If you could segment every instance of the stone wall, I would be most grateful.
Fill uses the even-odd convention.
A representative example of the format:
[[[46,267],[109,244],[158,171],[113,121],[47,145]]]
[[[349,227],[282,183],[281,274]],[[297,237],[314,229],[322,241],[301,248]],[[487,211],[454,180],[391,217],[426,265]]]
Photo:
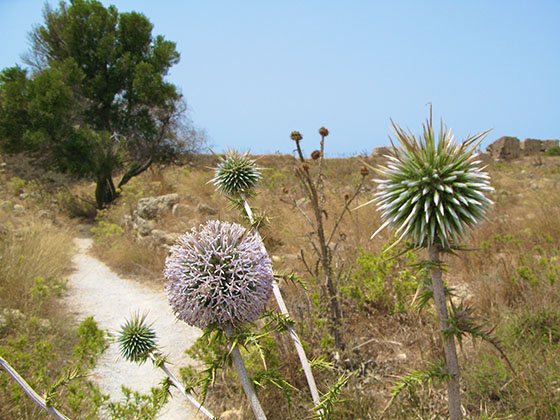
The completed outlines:
[[[505,136],[498,139],[489,145],[486,150],[493,159],[501,160],[514,159],[523,156],[539,154],[547,151],[552,148],[559,147],[559,140],[548,140],[532,139],[528,138],[522,141],[515,137]]]

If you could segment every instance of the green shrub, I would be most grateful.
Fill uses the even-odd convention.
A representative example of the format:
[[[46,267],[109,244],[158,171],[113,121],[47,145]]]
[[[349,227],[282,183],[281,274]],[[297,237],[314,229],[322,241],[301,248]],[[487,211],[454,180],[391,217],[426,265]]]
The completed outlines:
[[[555,147],[548,149],[545,153],[546,156],[560,156],[560,147]]]

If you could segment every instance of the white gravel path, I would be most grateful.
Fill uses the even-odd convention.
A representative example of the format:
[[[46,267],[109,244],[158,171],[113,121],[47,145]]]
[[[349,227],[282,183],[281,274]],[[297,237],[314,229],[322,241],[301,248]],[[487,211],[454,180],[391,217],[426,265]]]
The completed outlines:
[[[148,312],[147,320],[153,324],[158,338],[158,342],[163,352],[169,356],[169,361],[175,364],[169,367],[177,376],[179,367],[193,362],[184,354],[184,350],[191,346],[201,333],[198,329],[176,320],[167,301],[164,290],[159,291],[149,286],[127,279],[121,278],[100,261],[87,254],[87,248],[93,243],[91,238],[75,238],[79,250],[73,260],[76,270],[69,278],[67,295],[64,302],[79,322],[87,316],[93,316],[99,327],[113,333],[119,330],[125,319],[135,312]],[[121,384],[146,394],[152,386],[156,386],[164,376],[160,369],[154,369],[150,361],[141,366],[123,360],[118,354],[118,344],[114,341],[101,357],[97,366],[93,372],[92,379],[100,388],[103,393],[110,395],[113,402],[122,399]],[[167,420],[192,419],[200,419],[205,418],[177,392],[172,389],[173,397],[164,408],[159,418]]]

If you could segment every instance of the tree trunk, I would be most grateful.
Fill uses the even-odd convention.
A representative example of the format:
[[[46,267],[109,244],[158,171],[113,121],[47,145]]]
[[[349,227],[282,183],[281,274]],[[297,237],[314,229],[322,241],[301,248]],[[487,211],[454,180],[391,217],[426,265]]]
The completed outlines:
[[[99,175],[97,178],[96,190],[95,191],[96,204],[98,209],[102,209],[112,202],[117,198],[117,193],[113,183],[111,175]]]
[[[442,337],[446,362],[447,370],[450,376],[448,383],[448,401],[450,417],[451,420],[461,420],[462,418],[460,395],[459,376],[459,368],[454,336],[443,337],[443,332],[449,328],[448,318],[449,319],[443,282],[442,277],[441,268],[436,264],[440,263],[439,257],[440,249],[438,245],[430,245],[428,249],[430,263],[434,264],[431,269],[432,288]]]

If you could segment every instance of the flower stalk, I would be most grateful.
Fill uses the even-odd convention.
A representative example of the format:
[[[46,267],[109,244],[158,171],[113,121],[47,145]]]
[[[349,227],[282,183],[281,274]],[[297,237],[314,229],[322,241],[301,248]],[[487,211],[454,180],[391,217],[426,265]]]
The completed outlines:
[[[249,159],[247,154],[241,154],[236,151],[228,149],[227,153],[221,160],[215,171],[215,176],[212,180],[218,190],[228,197],[236,199],[239,199],[250,223],[254,227],[253,232],[264,248],[264,243],[255,225],[255,218],[247,199],[248,195],[252,193],[255,186],[260,177],[260,173],[253,160]],[[320,398],[315,379],[310,365],[299,337],[293,326],[289,324],[288,332],[294,344],[309,386],[313,402],[316,406],[320,403]],[[277,280],[272,280],[272,291],[281,313],[289,316],[289,312],[282,295]],[[301,139],[301,135],[295,131],[291,136],[296,142]]]
[[[234,342],[230,351],[235,366],[243,388],[247,398],[251,406],[253,412],[257,420],[267,420],[266,416],[259,401],[251,381],[248,376],[246,368],[239,350],[237,342]],[[223,327],[225,333],[228,338],[232,338],[234,334],[233,327],[229,324],[224,324]]]
[[[53,417],[62,420],[70,420],[70,419],[51,405],[47,404],[46,400],[39,395],[25,380],[4,358],[0,357],[0,365],[18,384],[23,390],[36,404]]]
[[[401,145],[386,156],[387,164],[378,170],[383,179],[375,180],[379,185],[373,201],[381,215],[382,225],[371,237],[386,227],[392,228],[398,238],[396,243],[406,238],[412,247],[427,248],[432,281],[432,288],[446,361],[449,411],[451,420],[462,420],[458,361],[454,335],[449,333],[451,328],[441,269],[440,252],[453,250],[469,231],[487,218],[486,214],[493,203],[486,195],[492,189],[488,176],[474,152],[488,132],[471,136],[458,144],[454,143],[452,133],[441,124],[440,134],[436,137],[432,123],[432,111],[430,106],[430,116],[424,126],[423,135],[418,139],[392,122],[394,132]]]

